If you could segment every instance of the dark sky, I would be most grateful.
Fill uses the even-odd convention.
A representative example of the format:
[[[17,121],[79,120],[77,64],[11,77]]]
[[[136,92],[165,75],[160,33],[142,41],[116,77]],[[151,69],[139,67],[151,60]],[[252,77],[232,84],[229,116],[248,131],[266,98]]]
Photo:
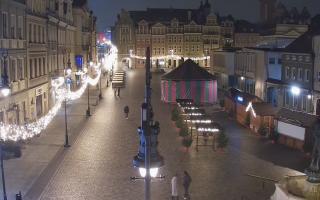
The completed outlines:
[[[148,7],[156,7],[167,8],[171,7],[176,8],[197,8],[200,4],[200,0],[88,0],[90,8],[94,11],[94,13],[98,18],[98,28],[100,31],[109,26],[113,25],[120,10],[123,8],[127,10],[139,10],[144,9]],[[232,14],[236,18],[246,19],[250,21],[259,21],[259,0],[209,0],[209,2],[213,2],[213,8],[215,12],[218,12],[222,15]],[[312,15],[320,14],[320,0],[280,0],[289,8],[296,6],[300,10],[306,5]]]

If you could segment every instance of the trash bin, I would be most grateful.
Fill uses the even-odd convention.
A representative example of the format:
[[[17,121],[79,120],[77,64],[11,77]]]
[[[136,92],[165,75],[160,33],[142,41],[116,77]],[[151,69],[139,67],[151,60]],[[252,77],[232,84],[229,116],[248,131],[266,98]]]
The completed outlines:
[[[21,192],[20,190],[18,194],[16,194],[16,200],[22,200],[22,197]]]

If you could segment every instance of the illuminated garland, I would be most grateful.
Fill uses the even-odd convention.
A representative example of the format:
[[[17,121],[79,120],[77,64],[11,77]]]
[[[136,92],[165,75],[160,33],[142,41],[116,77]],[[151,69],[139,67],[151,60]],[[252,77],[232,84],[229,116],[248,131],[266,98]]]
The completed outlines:
[[[42,130],[44,130],[56,115],[60,108],[64,100],[74,100],[80,98],[88,86],[89,85],[96,86],[99,81],[101,74],[101,69],[97,69],[97,76],[93,79],[88,76],[82,81],[82,86],[77,91],[73,92],[66,89],[68,88],[62,87],[64,84],[64,78],[62,77],[52,80],[52,85],[54,89],[56,96],[57,101],[54,106],[50,109],[48,113],[35,122],[30,123],[25,125],[5,124],[1,122],[0,125],[0,139],[3,141],[14,141],[25,140],[33,137],[40,134]]]
[[[163,59],[175,59],[179,60],[183,58],[186,60],[189,59],[197,61],[199,60],[203,60],[210,59],[210,56],[196,57],[186,57],[178,55],[168,55],[164,56],[155,56],[151,57],[152,60]],[[131,53],[130,52],[130,57],[132,58],[141,59],[145,60],[147,58],[143,56],[138,56]]]
[[[256,118],[256,114],[254,108],[253,110],[252,102],[249,102],[248,106],[247,106],[245,111],[248,112],[250,109],[252,113],[255,118]]]
[[[107,70],[111,70],[111,66],[117,67],[117,63],[118,53],[117,47],[112,44],[107,42],[107,44],[111,46],[109,53],[105,55],[105,59],[103,60],[102,65],[96,65],[94,68],[97,73],[96,77],[92,79],[87,75],[82,72],[76,72],[77,75],[85,75],[85,77],[82,81],[81,87],[76,91],[71,91],[64,86],[65,81],[64,77],[59,77],[52,80],[51,83],[56,96],[56,101],[55,105],[51,108],[47,114],[36,121],[25,125],[5,124],[0,121],[0,139],[3,141],[15,141],[26,140],[34,137],[40,134],[48,125],[56,115],[62,105],[63,101],[68,100],[75,100],[81,97],[84,92],[89,85],[94,86],[98,84],[101,74],[101,69],[103,68]]]

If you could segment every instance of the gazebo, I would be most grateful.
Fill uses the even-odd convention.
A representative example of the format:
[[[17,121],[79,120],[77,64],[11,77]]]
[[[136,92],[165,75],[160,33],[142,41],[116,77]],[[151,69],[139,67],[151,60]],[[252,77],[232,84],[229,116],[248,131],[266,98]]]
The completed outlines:
[[[200,66],[190,59],[188,59],[183,63],[179,66],[170,72],[162,76],[161,81],[161,100],[167,103],[176,103],[176,99],[192,99],[196,103],[217,103],[217,82],[215,77],[206,70]]]

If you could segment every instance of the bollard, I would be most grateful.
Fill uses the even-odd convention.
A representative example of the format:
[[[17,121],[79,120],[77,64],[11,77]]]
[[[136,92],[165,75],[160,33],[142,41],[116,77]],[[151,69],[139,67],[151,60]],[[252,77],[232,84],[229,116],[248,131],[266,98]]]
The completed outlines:
[[[21,192],[20,190],[18,194],[16,194],[16,200],[22,200],[22,197]]]

